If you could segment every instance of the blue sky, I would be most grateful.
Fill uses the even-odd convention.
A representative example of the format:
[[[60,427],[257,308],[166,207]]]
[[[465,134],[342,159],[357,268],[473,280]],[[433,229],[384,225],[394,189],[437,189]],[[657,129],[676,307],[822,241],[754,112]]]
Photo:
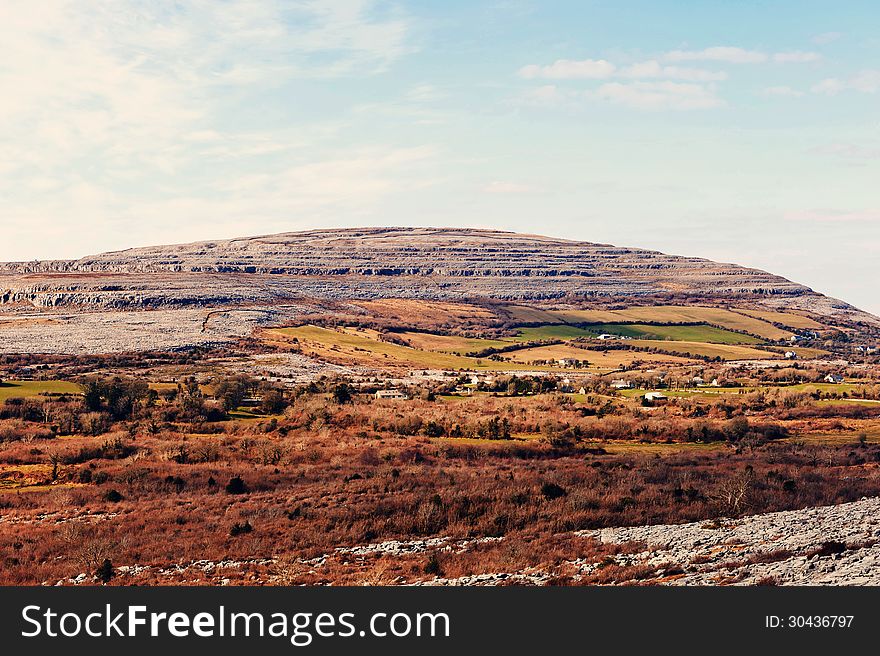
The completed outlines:
[[[880,313],[880,195],[877,191],[880,163],[880,6],[872,2],[526,2],[380,2],[371,0],[146,2],[132,0],[12,2],[0,6],[0,36],[6,52],[0,71],[0,226],[0,260],[71,257],[132,246],[349,225],[424,225],[493,227],[700,256],[767,269]]]

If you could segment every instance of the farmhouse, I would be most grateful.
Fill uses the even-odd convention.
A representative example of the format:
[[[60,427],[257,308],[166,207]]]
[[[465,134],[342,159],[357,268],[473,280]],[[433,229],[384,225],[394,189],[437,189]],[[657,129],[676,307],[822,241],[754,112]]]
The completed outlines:
[[[844,382],[844,377],[839,374],[828,374],[823,380],[828,383],[839,384]]]
[[[789,360],[797,359],[798,356],[796,352],[792,351],[786,351],[784,355],[786,359],[791,359]]]
[[[406,394],[399,390],[378,390],[375,394],[375,399],[407,399],[408,397]]]
[[[668,400],[667,396],[661,392],[647,392],[642,398],[645,404],[652,405],[661,405],[665,404]]]
[[[610,386],[614,389],[633,389],[635,384],[631,381],[620,379],[612,381]]]

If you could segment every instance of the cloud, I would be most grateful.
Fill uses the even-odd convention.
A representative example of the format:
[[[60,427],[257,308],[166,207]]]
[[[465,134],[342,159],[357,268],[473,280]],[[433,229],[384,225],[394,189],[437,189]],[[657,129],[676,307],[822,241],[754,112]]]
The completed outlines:
[[[870,141],[867,143],[858,143],[840,142],[832,143],[816,147],[810,150],[811,153],[827,156],[839,157],[845,159],[859,161],[880,159],[880,143]]]
[[[821,55],[814,52],[793,51],[789,52],[781,52],[773,54],[773,61],[780,63],[808,63],[818,61],[822,59]]]
[[[825,45],[831,43],[839,39],[844,35],[840,32],[827,32],[814,36],[812,39],[813,42],[819,45]]]
[[[598,98],[630,108],[649,111],[668,110],[697,110],[724,106],[724,101],[715,95],[713,91],[703,85],[687,83],[663,82],[635,82],[627,84],[614,82],[603,84],[594,93]]]
[[[795,51],[774,53],[770,55],[764,52],[729,46],[718,46],[695,51],[675,50],[667,53],[664,57],[667,61],[677,62],[692,61],[711,61],[735,64],[748,64],[763,63],[771,60],[778,63],[807,63],[821,60],[821,55],[814,52]]]
[[[836,78],[827,78],[811,87],[811,92],[826,95],[835,95],[843,91],[855,91],[863,93],[875,93],[880,91],[880,70],[866,69],[846,79]]]
[[[788,97],[801,97],[806,94],[801,91],[788,86],[774,86],[763,89],[762,94],[767,96]]]
[[[0,37],[7,54],[0,69],[0,194],[4,198],[0,222],[5,227],[34,223],[0,246],[4,258],[47,252],[46,234],[62,234],[55,249],[88,242],[87,234],[140,235],[141,226],[162,225],[173,209],[182,210],[168,221],[180,225],[192,220],[193,230],[211,230],[211,216],[182,213],[208,207],[225,216],[233,208],[257,220],[261,211],[274,216],[276,211],[257,202],[252,209],[238,203],[224,183],[260,171],[275,177],[280,191],[290,171],[313,162],[351,160],[332,151],[329,141],[337,137],[343,120],[321,116],[291,121],[299,108],[290,90],[300,81],[367,77],[380,74],[412,50],[410,20],[392,6],[371,0],[304,0],[295,3],[249,0],[195,2],[123,0],[89,3],[88,12],[75,0],[32,3],[10,0],[0,4]],[[357,178],[327,177],[346,186],[337,193],[362,193],[369,204],[392,175],[390,165],[376,172],[370,185],[359,187]],[[310,196],[308,208],[318,201],[338,207],[332,195]],[[80,224],[89,226],[81,240],[76,233]]]
[[[767,61],[768,57],[765,53],[745,49],[737,47],[723,46],[718,46],[695,51],[676,50],[666,53],[665,59],[675,62],[690,61],[713,61],[739,64],[748,63],[759,63]]]
[[[496,194],[523,194],[534,193],[539,190],[531,185],[511,182],[507,181],[493,181],[482,188],[483,193]]]
[[[789,221],[800,222],[827,223],[873,223],[880,222],[880,210],[872,210],[870,209],[862,210],[816,209],[818,210],[800,210],[788,212],[784,214],[784,218]]]
[[[603,79],[612,76],[617,68],[605,59],[595,60],[589,59],[580,61],[560,59],[549,65],[543,66],[533,64],[522,67],[517,74],[526,79],[542,78],[547,79]]]
[[[661,78],[676,79],[692,81],[719,81],[727,79],[727,74],[722,71],[712,71],[696,68],[661,65],[656,59],[633,64],[619,71],[619,77],[638,79]]]

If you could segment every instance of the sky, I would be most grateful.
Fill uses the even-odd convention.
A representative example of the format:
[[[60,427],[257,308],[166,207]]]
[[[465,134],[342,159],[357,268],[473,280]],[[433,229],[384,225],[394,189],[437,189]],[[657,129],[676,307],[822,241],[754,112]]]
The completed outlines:
[[[365,0],[5,0],[0,9],[0,261],[69,258],[129,247],[342,226],[420,225],[494,228],[664,251],[764,268],[880,314],[880,4],[872,1],[649,1],[459,0],[396,2]]]

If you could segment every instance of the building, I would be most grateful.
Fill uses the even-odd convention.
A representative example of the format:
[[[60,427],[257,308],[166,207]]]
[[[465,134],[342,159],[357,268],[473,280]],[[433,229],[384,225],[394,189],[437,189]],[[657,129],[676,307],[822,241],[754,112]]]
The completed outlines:
[[[784,355],[786,359],[791,359],[789,360],[797,359],[798,357],[797,353],[793,351],[786,351]]]
[[[632,381],[629,381],[621,379],[617,379],[612,382],[610,386],[614,389],[633,389],[634,385]]]
[[[697,376],[692,379],[692,384],[696,386],[701,386],[705,384],[705,380],[701,377]]]
[[[408,397],[405,393],[399,390],[378,390],[375,394],[375,399],[407,399]]]
[[[652,405],[660,405],[664,404],[668,401],[668,397],[661,392],[648,392],[642,397],[645,403]]]
[[[839,374],[828,374],[823,380],[828,383],[839,384],[844,382],[844,377]]]

